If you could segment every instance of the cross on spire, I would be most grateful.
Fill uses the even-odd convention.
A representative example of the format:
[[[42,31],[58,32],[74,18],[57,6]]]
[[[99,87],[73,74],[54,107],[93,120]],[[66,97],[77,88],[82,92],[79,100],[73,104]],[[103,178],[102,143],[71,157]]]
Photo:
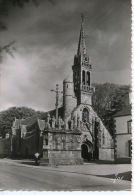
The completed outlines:
[[[84,20],[84,14],[82,12],[81,15],[82,23]]]

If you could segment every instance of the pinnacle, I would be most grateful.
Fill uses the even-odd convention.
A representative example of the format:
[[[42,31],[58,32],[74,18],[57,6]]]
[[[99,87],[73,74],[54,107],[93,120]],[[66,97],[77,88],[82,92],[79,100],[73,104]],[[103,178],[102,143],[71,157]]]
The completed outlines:
[[[79,40],[77,54],[80,55],[85,55],[86,53],[86,42],[85,37],[84,22],[84,16],[82,12],[81,14],[81,18],[82,18],[81,22],[81,26]]]

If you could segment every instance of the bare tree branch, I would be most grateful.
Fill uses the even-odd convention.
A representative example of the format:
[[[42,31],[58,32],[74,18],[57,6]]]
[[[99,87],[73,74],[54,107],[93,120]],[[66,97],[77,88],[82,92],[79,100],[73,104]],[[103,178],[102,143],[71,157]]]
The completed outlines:
[[[12,7],[9,5],[20,7],[18,8],[22,8],[24,7],[26,3],[33,2],[34,5],[37,6],[38,6],[37,0],[0,0],[0,31],[7,30],[7,26],[4,19],[8,16],[9,9]],[[6,53],[13,57],[14,55],[14,53],[15,47],[11,46],[14,45],[15,41],[13,41],[8,44],[3,46],[0,46],[0,63],[2,62],[4,54]]]
[[[17,49],[13,46],[15,42],[16,41],[14,41],[10,42],[10,43],[6,45],[1,47],[0,45],[0,62],[2,62],[3,58],[4,52],[8,53],[10,56],[14,57],[14,52],[13,54],[14,50],[15,50]]]

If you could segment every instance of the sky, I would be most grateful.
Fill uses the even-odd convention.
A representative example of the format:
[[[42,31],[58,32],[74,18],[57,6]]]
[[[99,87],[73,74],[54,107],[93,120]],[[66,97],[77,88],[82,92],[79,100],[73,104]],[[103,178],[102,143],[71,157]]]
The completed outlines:
[[[1,79],[0,90],[1,95],[0,100],[0,110],[3,110],[13,106],[25,106],[42,111],[47,111],[55,107],[55,93],[50,91],[51,89],[55,89],[56,84],[58,83],[62,92],[63,81],[68,75],[72,75],[72,70],[73,60],[77,50],[80,29],[81,21],[81,13],[83,13],[85,17],[84,21],[86,38],[87,52],[93,68],[92,75],[92,82],[101,83],[109,82],[119,84],[131,84],[131,0],[111,0],[113,1],[104,0],[38,0],[38,6],[36,6],[32,3],[28,3],[22,8],[9,6],[9,12],[7,17],[3,19],[7,26],[7,31],[0,31],[0,43],[3,45],[7,44],[12,41],[15,41],[14,45],[16,49],[13,57],[5,54],[2,64],[0,64]]]

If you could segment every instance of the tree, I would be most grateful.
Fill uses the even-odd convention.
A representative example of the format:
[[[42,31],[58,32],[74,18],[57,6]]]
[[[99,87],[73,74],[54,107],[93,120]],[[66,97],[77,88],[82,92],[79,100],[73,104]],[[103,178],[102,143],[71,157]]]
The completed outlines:
[[[97,113],[104,123],[104,124],[108,129],[111,135],[113,135],[113,117],[115,113],[123,109],[128,103],[127,98],[128,100],[128,94],[130,86],[128,85],[120,85],[108,83],[100,84],[93,83],[95,84],[93,84],[95,88],[96,89],[94,94],[93,95],[93,107],[94,109]]]
[[[12,107],[8,109],[0,112],[0,134],[4,139],[4,137],[6,133],[7,132],[11,130],[12,125],[15,118],[16,117],[18,119],[22,119],[22,118],[24,119],[28,117],[30,117],[39,113],[41,113],[41,112],[33,110],[33,109],[25,107]]]

